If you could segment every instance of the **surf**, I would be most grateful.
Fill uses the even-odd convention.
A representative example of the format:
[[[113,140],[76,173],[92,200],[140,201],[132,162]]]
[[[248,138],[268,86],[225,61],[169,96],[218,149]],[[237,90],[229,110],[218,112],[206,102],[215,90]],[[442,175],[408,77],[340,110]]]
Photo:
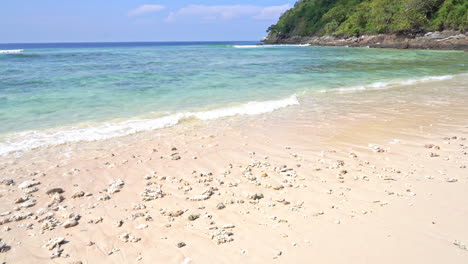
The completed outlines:
[[[242,49],[259,48],[268,48],[285,47],[307,47],[312,46],[309,44],[282,44],[278,45],[235,45],[232,47]]]
[[[436,81],[449,80],[454,78],[457,76],[465,75],[464,73],[459,75],[453,75],[431,76],[411,79],[401,80],[396,80],[385,82],[376,82],[368,84],[356,86],[333,88],[318,90],[322,93],[337,92],[353,92],[371,90],[377,90],[388,89],[393,87],[397,87],[407,85],[412,85],[425,82]]]
[[[46,146],[60,145],[73,142],[104,140],[149,131],[175,126],[183,121],[188,119],[211,120],[241,115],[256,115],[268,113],[291,106],[300,104],[295,94],[290,97],[278,100],[262,101],[253,101],[233,106],[223,107],[205,111],[191,112],[183,112],[151,119],[140,119],[136,118],[120,122],[108,122],[98,125],[83,127],[65,127],[40,131],[35,130],[16,133],[5,138],[0,144],[0,157],[13,153],[23,152]]]
[[[15,50],[0,50],[0,54],[18,54],[23,52],[25,50],[21,49],[17,49]]]

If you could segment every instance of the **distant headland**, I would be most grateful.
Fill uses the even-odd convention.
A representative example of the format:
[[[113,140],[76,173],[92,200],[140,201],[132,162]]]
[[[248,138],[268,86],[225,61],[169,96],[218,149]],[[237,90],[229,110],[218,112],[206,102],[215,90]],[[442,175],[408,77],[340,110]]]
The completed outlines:
[[[468,50],[468,38],[466,34],[468,27],[468,2],[461,0],[336,0],[329,1],[323,0],[301,0],[296,3],[294,7],[283,14],[277,23],[267,28],[268,36],[262,40],[267,43],[296,43],[317,45],[378,47],[385,48],[406,48],[429,49]]]

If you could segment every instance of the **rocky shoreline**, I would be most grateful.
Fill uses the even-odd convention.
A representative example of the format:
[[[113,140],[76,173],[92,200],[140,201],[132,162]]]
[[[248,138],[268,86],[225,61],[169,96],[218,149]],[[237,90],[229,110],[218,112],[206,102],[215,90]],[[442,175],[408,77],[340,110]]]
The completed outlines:
[[[443,50],[459,50],[468,51],[468,36],[464,33],[457,31],[445,31],[437,32],[429,32],[423,35],[415,36],[409,36],[392,34],[368,35],[364,35],[359,37],[355,37],[327,36],[316,37],[318,36],[306,37],[297,36],[289,37],[283,37],[276,35],[271,35],[263,39],[262,41],[267,44],[308,44],[316,46],[339,46],[358,47],[381,48],[408,49],[420,49]]]

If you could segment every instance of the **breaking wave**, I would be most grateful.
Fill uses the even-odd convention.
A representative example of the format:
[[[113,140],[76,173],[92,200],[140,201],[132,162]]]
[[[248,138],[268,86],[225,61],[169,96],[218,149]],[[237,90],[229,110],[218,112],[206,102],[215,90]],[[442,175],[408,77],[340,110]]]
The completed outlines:
[[[18,54],[23,52],[25,50],[21,49],[16,49],[18,50],[0,50],[0,54]]]
[[[152,119],[140,119],[128,120],[123,122],[109,123],[81,128],[77,127],[66,127],[59,130],[31,131],[16,133],[3,140],[0,144],[0,155],[5,155],[16,152],[23,152],[40,147],[47,146],[59,145],[71,142],[90,141],[102,140],[148,131],[169,127],[176,125],[185,119],[194,118],[202,120],[211,120],[239,115],[255,115],[267,113],[290,106],[299,104],[296,96],[294,95],[284,99],[258,102],[254,101],[235,106],[221,108],[199,112],[188,112],[175,114]]]
[[[268,48],[285,47],[307,47],[311,45],[309,44],[282,44],[280,45],[235,45],[232,47],[237,48]]]
[[[411,85],[424,82],[435,81],[454,79],[455,75],[444,75],[442,76],[432,76],[413,79],[384,82],[377,82],[365,85],[347,87],[327,89],[320,90],[320,92],[326,93],[329,92],[351,92],[356,91],[375,90],[386,89],[399,86],[406,85]]]

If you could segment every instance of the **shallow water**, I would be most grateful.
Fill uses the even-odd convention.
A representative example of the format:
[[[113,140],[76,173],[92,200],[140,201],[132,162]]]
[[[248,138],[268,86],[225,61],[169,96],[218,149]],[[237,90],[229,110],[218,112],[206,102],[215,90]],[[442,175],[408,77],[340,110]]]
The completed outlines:
[[[468,72],[468,54],[463,52],[410,50],[391,50],[337,47],[275,46],[260,47],[252,43],[109,43],[77,44],[20,44],[0,45],[0,50],[25,50],[8,54],[0,54],[0,155],[40,146],[74,141],[102,139],[171,126],[186,118],[213,119],[224,116],[260,114],[300,103],[301,97],[318,92],[355,91],[386,88],[397,85],[428,81],[435,79],[449,79],[456,75]],[[349,100],[360,100],[358,95]]]

